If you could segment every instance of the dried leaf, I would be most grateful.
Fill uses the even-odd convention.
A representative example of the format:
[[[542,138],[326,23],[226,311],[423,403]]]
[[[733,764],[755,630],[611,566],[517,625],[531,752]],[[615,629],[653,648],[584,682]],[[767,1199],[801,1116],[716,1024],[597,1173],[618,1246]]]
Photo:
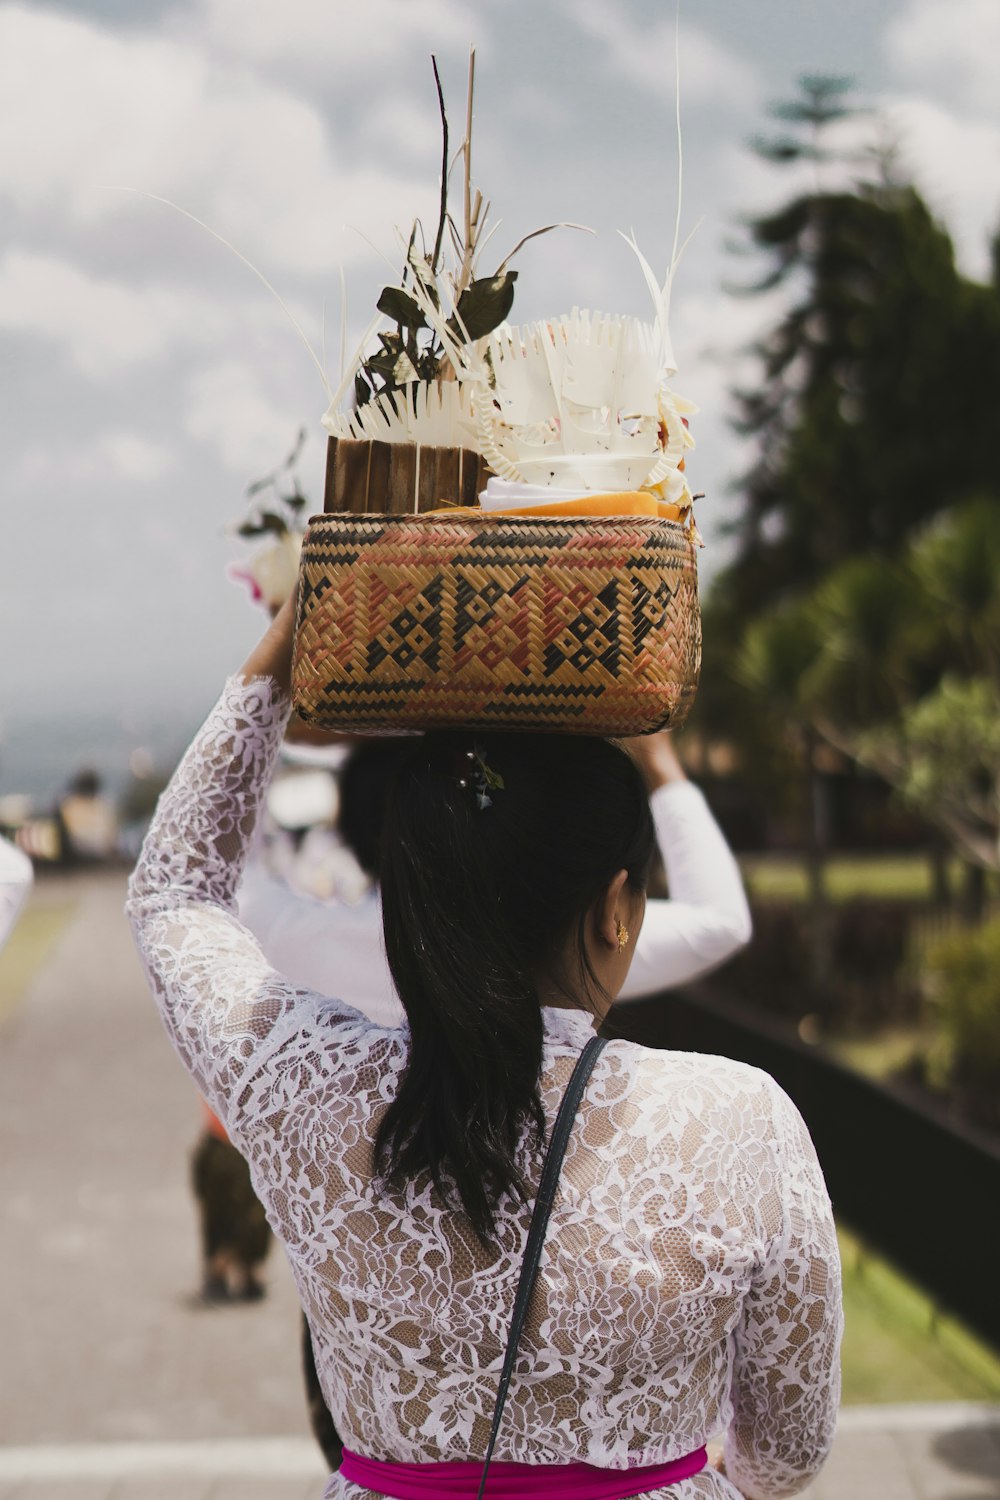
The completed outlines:
[[[507,318],[513,304],[514,286],[518,272],[505,271],[497,275],[472,281],[459,298],[455,315],[448,320],[447,328],[457,337],[474,341],[488,335]]]
[[[289,529],[287,522],[283,517],[272,511],[264,511],[260,513],[259,522],[263,531],[280,536],[285,535]]]
[[[282,471],[291,469],[296,463],[300,456],[307,437],[307,428],[303,426],[299,430],[293,447],[282,466]]]
[[[504,271],[510,261],[520,250],[524,245],[532,239],[546,234],[555,229],[563,228],[574,229],[593,235],[595,231],[586,226],[566,221],[561,221],[542,227],[523,236],[503,260],[498,268],[497,275]]]
[[[384,287],[376,305],[379,311],[390,318],[401,327],[416,329],[426,327],[426,321],[423,313],[415,299],[401,287]]]
[[[237,534],[244,538],[251,538],[269,534],[284,536],[290,528],[282,517],[271,511],[264,511],[257,518],[246,521],[237,529]]]
[[[380,353],[374,354],[366,360],[364,368],[367,376],[377,375],[386,380],[391,379],[396,364],[399,357],[399,351],[385,350]]]
[[[420,373],[405,352],[399,358],[392,369],[392,379],[398,387],[421,379]]]

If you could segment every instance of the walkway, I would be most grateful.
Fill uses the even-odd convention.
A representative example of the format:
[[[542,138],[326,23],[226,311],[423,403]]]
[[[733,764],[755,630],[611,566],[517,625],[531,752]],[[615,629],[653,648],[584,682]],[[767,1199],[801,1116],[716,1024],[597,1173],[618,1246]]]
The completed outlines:
[[[312,1442],[300,1439],[254,1439],[194,1443],[120,1444],[0,1448],[0,1500],[321,1500],[324,1473]],[[819,1479],[803,1493],[804,1500],[996,1500],[1000,1493],[1000,1410],[951,1404],[944,1406],[916,1406],[847,1408],[843,1413],[833,1454]]]

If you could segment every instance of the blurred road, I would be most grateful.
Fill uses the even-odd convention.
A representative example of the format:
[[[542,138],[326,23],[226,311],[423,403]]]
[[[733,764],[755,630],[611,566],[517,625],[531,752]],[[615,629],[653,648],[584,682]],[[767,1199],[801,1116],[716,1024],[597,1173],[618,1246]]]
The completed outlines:
[[[125,879],[118,873],[65,878],[66,892],[80,901],[54,952],[0,1032],[0,1195],[5,1221],[0,1299],[1,1442],[10,1445],[104,1441],[308,1436],[298,1364],[298,1308],[293,1285],[279,1249],[268,1259],[269,1295],[261,1304],[204,1311],[191,1301],[200,1276],[196,1216],[188,1185],[188,1154],[200,1128],[198,1100],[158,1023],[122,913]],[[52,881],[44,881],[38,899],[53,899]]]
[[[279,1251],[271,1252],[268,1298],[253,1306],[203,1311],[191,1299],[200,1278],[196,1221],[188,1186],[188,1156],[199,1127],[197,1100],[158,1023],[121,913],[125,877],[117,873],[65,879],[79,906],[48,959],[0,1032],[0,1196],[5,1218],[0,1304],[0,1500],[319,1500],[323,1469],[308,1432],[298,1361],[298,1315],[293,1284]],[[1000,1411],[957,1407],[848,1409],[829,1467],[806,1495],[814,1500],[999,1500]],[[36,899],[51,899],[56,888],[47,880]]]

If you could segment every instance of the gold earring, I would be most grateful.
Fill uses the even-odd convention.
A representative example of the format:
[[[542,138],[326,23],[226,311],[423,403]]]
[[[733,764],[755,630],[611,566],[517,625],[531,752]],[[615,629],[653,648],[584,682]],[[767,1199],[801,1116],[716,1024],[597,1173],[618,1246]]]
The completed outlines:
[[[623,952],[629,941],[629,934],[628,930],[620,920],[616,919],[616,925],[617,945],[619,953]]]

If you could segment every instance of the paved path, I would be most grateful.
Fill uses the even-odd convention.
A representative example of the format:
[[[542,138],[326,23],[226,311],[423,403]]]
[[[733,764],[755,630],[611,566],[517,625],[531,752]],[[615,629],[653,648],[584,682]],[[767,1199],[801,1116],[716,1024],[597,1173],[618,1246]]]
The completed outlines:
[[[187,1184],[187,1156],[198,1127],[197,1101],[156,1020],[121,914],[124,882],[120,875],[99,875],[57,887],[44,881],[35,900],[78,894],[78,907],[52,955],[0,1033],[0,1198],[5,1214],[0,1302],[0,1500],[320,1500],[323,1470],[308,1433],[298,1369],[298,1313],[291,1279],[278,1252],[272,1257],[269,1298],[256,1306],[204,1312],[190,1300],[198,1279],[197,1227]],[[807,1493],[809,1500],[1000,1500],[1000,1410],[955,1404],[943,1407],[848,1408],[828,1467]]]
[[[290,1274],[278,1250],[269,1259],[270,1294],[264,1303],[205,1311],[190,1301],[199,1280],[198,1226],[188,1184],[188,1157],[200,1125],[197,1097],[159,1025],[122,913],[124,878],[116,873],[65,881],[79,906],[49,959],[0,1033],[0,1200],[4,1213],[0,1299],[0,1439],[4,1444],[308,1436],[298,1365],[298,1306]],[[37,899],[52,899],[50,882],[41,882]]]
[[[190,1443],[51,1446],[0,1449],[0,1500],[319,1500],[323,1487],[322,1469],[312,1443],[302,1438]],[[834,1450],[820,1478],[802,1494],[804,1500],[995,1500],[1000,1493],[1000,1411],[956,1403],[940,1406],[847,1408],[842,1414]]]

